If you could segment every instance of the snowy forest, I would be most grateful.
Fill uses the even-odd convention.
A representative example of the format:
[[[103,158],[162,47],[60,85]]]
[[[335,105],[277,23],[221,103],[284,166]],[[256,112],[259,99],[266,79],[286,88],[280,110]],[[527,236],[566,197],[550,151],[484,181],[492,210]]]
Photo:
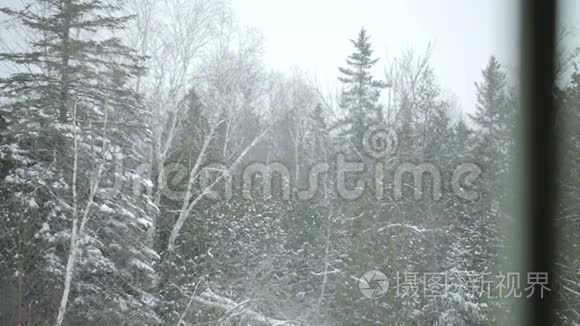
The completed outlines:
[[[515,195],[508,180],[517,168],[512,156],[517,150],[513,134],[520,122],[518,85],[510,79],[503,64],[491,52],[476,84],[477,105],[468,114],[452,115],[453,98],[442,88],[428,50],[406,51],[388,62],[375,53],[373,34],[363,28],[343,37],[351,49],[336,72],[338,91],[328,92],[302,72],[282,73],[265,66],[260,32],[239,24],[226,0],[28,0],[15,7],[0,6],[2,32],[14,35],[17,40],[0,44],[0,255],[0,325],[272,325],[514,325],[513,298],[526,297],[531,279],[510,274],[510,225],[516,220],[510,203]],[[559,105],[558,128],[562,146],[558,226],[561,233],[555,289],[559,325],[580,325],[580,70],[578,51],[563,52],[558,73],[563,81],[553,92]],[[446,276],[443,288],[434,289],[426,273]],[[366,279],[367,271],[380,271],[388,279]],[[512,284],[493,281],[505,275]],[[374,290],[370,299],[364,286]]]

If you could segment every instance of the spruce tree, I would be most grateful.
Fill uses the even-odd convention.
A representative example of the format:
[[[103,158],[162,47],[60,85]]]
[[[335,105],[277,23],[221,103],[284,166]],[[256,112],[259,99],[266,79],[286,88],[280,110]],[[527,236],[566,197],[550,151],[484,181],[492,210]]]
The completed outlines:
[[[334,127],[341,131],[341,136],[345,137],[358,149],[362,148],[362,143],[365,132],[371,127],[384,122],[383,113],[383,107],[378,103],[381,92],[386,86],[384,82],[374,79],[372,72],[373,67],[379,59],[373,58],[373,54],[367,33],[365,29],[361,29],[356,40],[350,40],[355,50],[346,60],[346,66],[339,68],[340,75],[338,78],[343,87],[339,105],[343,112],[344,116]]]
[[[0,215],[2,222],[15,232],[2,234],[2,242],[16,242],[17,255],[9,265],[18,269],[19,293],[18,308],[27,312],[19,314],[18,323],[37,324],[53,323],[62,298],[67,262],[72,262],[72,279],[65,318],[66,322],[85,324],[89,321],[99,324],[150,323],[158,320],[153,310],[154,300],[146,289],[153,280],[153,265],[158,256],[144,244],[150,213],[155,209],[144,190],[151,182],[138,171],[143,158],[142,148],[149,138],[148,116],[143,107],[140,96],[131,89],[132,78],[144,72],[139,58],[114,35],[130,20],[130,16],[114,16],[123,8],[100,0],[38,0],[29,2],[23,9],[0,8],[1,12],[13,18],[34,35],[27,52],[0,53],[0,59],[20,68],[18,72],[0,80],[0,96],[6,99],[0,111],[7,124],[1,131],[0,156],[6,169],[2,176],[6,186],[1,197],[8,214]],[[75,219],[87,215],[84,232],[79,232],[77,241],[72,240]],[[75,243],[78,254],[70,255]]]
[[[39,37],[30,41],[31,48],[28,52],[0,54],[0,59],[8,61],[31,68],[2,80],[3,94],[12,99],[11,106],[16,110],[31,107],[43,107],[47,114],[57,114],[59,121],[63,124],[70,119],[72,100],[77,101],[102,99],[107,88],[98,81],[104,71],[109,71],[113,67],[121,68],[124,74],[132,76],[142,73],[142,68],[137,64],[140,59],[116,37],[106,37],[116,30],[123,28],[132,16],[112,16],[111,12],[117,12],[122,8],[107,1],[97,0],[36,0],[27,4],[24,9],[18,10],[7,8],[0,8],[0,12],[14,18]]]
[[[485,69],[482,71],[483,79],[480,83],[476,83],[477,93],[477,101],[475,114],[469,115],[475,125],[478,137],[476,146],[477,158],[481,164],[487,175],[486,193],[497,194],[500,186],[499,181],[500,175],[506,173],[509,144],[511,141],[511,132],[514,122],[512,113],[513,109],[509,104],[506,76],[500,64],[494,56],[491,56]]]

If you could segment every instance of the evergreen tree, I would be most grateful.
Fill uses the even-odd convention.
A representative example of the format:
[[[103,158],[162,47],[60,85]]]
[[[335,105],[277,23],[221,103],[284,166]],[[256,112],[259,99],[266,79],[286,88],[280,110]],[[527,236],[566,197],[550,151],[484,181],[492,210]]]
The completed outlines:
[[[153,310],[155,300],[146,290],[153,281],[153,266],[158,256],[144,244],[151,211],[155,210],[145,191],[151,182],[139,172],[143,159],[142,149],[149,137],[148,116],[141,103],[140,96],[131,90],[132,79],[144,70],[138,64],[141,59],[112,35],[130,20],[130,16],[113,16],[122,8],[100,0],[39,0],[30,3],[20,10],[1,8],[1,12],[12,17],[35,35],[28,52],[0,54],[0,59],[24,68],[6,78],[0,79],[0,95],[7,100],[0,109],[7,125],[2,131],[0,154],[7,167],[3,174],[7,190],[1,194],[9,213],[1,217],[16,233],[3,235],[3,241],[17,241],[15,260],[9,264],[18,269],[19,294],[18,307],[27,313],[19,313],[19,324],[52,323],[57,314],[72,323],[91,324],[153,323],[158,320]]]
[[[57,114],[60,122],[65,123],[70,120],[73,101],[82,103],[86,100],[93,102],[97,99],[102,100],[107,87],[98,81],[102,73],[113,67],[121,68],[124,74],[134,76],[142,72],[142,68],[137,65],[140,59],[116,37],[99,37],[99,32],[108,35],[115,30],[122,29],[132,16],[112,16],[111,13],[118,12],[121,8],[106,1],[98,0],[38,0],[27,4],[23,10],[0,8],[1,12],[14,18],[40,37],[31,41],[32,48],[29,52],[0,54],[0,59],[33,68],[29,71],[20,72],[2,80],[4,94],[12,99],[11,107],[15,110],[41,106],[47,114]]]
[[[499,186],[499,175],[505,173],[508,150],[508,143],[513,124],[511,120],[510,110],[506,85],[506,78],[505,73],[496,58],[492,56],[489,61],[487,67],[482,71],[483,79],[482,83],[476,83],[477,93],[477,102],[475,114],[469,116],[475,124],[478,134],[478,144],[476,149],[478,161],[482,164],[487,175],[484,179],[488,180],[488,187],[485,192],[491,194],[496,194]]]
[[[475,123],[477,134],[476,143],[473,154],[483,172],[479,192],[483,197],[478,201],[480,225],[480,244],[481,248],[478,267],[483,268],[493,261],[494,256],[491,252],[492,248],[497,248],[498,222],[500,207],[503,203],[502,195],[504,191],[503,184],[509,159],[508,146],[510,140],[507,136],[513,127],[513,122],[509,120],[509,108],[507,99],[506,80],[505,74],[496,58],[492,56],[487,66],[483,71],[483,81],[477,84],[477,105],[475,114],[470,116]]]
[[[346,59],[347,66],[339,68],[340,75],[338,79],[342,83],[343,87],[339,105],[343,112],[344,116],[334,127],[340,129],[340,135],[347,138],[357,150],[361,148],[364,135],[368,128],[384,123],[383,111],[383,107],[378,103],[381,92],[386,86],[384,82],[374,79],[371,70],[378,60],[373,58],[373,54],[367,33],[365,29],[361,29],[356,40],[350,40],[355,48],[355,52]]]

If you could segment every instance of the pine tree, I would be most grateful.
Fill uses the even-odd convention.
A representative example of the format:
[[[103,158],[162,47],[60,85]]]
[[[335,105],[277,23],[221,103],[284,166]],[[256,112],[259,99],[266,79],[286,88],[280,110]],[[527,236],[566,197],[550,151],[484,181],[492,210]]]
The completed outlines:
[[[383,111],[383,107],[378,103],[381,92],[386,86],[384,82],[374,79],[371,70],[378,60],[372,57],[373,52],[369,41],[369,37],[365,29],[361,29],[356,40],[350,40],[355,48],[355,52],[346,59],[347,66],[339,68],[340,75],[338,79],[342,83],[343,87],[339,105],[344,114],[344,118],[335,124],[334,128],[338,128],[341,132],[341,136],[346,137],[357,150],[361,148],[364,135],[369,128],[378,124],[384,123]]]
[[[475,114],[469,116],[474,121],[478,134],[478,145],[476,149],[479,161],[483,164],[489,177],[484,178],[490,181],[486,193],[497,194],[497,183],[499,174],[505,173],[508,150],[509,149],[507,145],[510,138],[513,121],[511,121],[510,108],[508,105],[508,95],[506,85],[506,76],[501,66],[495,57],[491,56],[487,67],[482,71],[483,79],[482,83],[476,83],[477,93],[477,102]]]
[[[72,101],[94,100],[103,96],[103,84],[95,83],[99,78],[101,73],[114,66],[122,67],[126,74],[137,75],[143,71],[137,64],[139,58],[116,37],[98,38],[96,32],[111,32],[122,28],[132,18],[128,16],[112,16],[108,13],[117,11],[122,8],[101,0],[38,0],[27,5],[21,10],[0,7],[1,12],[16,19],[41,37],[31,41],[32,48],[29,52],[0,54],[0,59],[34,68],[29,71],[17,73],[8,78],[2,80],[4,94],[15,100],[11,105],[15,110],[30,107],[43,107],[47,113],[56,113],[61,123],[67,122],[70,118]],[[16,92],[20,95],[16,101],[15,97]]]
[[[479,204],[481,208],[481,218],[490,218],[492,223],[498,215],[499,206],[502,201],[502,181],[507,172],[509,134],[509,130],[512,130],[513,122],[508,119],[510,110],[507,99],[506,76],[496,58],[492,56],[486,68],[482,71],[483,81],[477,84],[477,104],[475,114],[470,115],[476,127],[477,136],[474,155],[483,171],[481,188],[482,198]],[[490,244],[483,247],[489,248],[494,246]]]
[[[18,246],[13,268],[18,268],[20,310],[31,310],[25,314],[19,314],[19,323],[52,323],[57,314],[72,322],[85,324],[90,321],[99,324],[146,323],[158,321],[153,309],[155,300],[146,290],[153,277],[153,267],[158,255],[144,245],[146,229],[150,226],[149,214],[154,209],[145,191],[151,182],[139,172],[143,154],[141,149],[149,137],[148,116],[141,103],[140,96],[131,90],[132,79],[143,72],[139,58],[117,38],[111,36],[130,20],[130,16],[112,16],[122,8],[100,0],[39,0],[30,3],[21,10],[1,8],[1,12],[12,17],[39,37],[30,41],[30,51],[19,53],[1,53],[0,59],[25,68],[0,81],[0,95],[8,100],[0,109],[7,125],[2,131],[0,153],[8,168],[4,173],[8,192],[2,192],[3,200],[9,208],[7,216],[1,216],[18,233],[3,235],[14,238],[23,246]],[[70,273],[70,294],[66,288]]]
[[[507,172],[509,133],[513,122],[508,119],[510,109],[508,105],[505,74],[496,58],[492,56],[486,68],[482,71],[483,81],[477,84],[477,100],[476,113],[470,116],[475,124],[477,133],[476,144],[474,150],[474,155],[483,172],[480,192],[482,197],[479,203],[480,211],[480,218],[486,220],[481,227],[487,229],[489,232],[483,232],[486,237],[491,237],[491,232],[498,232],[494,226],[497,221],[498,213],[502,201],[503,187],[502,189],[503,179]],[[483,248],[491,248],[497,245],[492,243],[482,244]],[[488,238],[484,241],[494,241]]]
[[[476,83],[477,91],[477,100],[476,113],[470,116],[475,125],[474,145],[470,155],[483,172],[472,189],[478,193],[478,197],[469,207],[461,209],[457,214],[465,216],[463,230],[457,236],[468,238],[462,246],[469,249],[470,271],[477,273],[494,273],[501,262],[501,249],[505,245],[500,226],[507,211],[506,203],[508,194],[505,184],[505,179],[509,172],[511,136],[514,125],[513,107],[509,100],[505,73],[496,58],[492,56],[486,68],[482,71],[483,79],[480,83]],[[478,300],[479,304],[488,303],[492,309],[507,310],[507,305],[502,308],[498,302]]]

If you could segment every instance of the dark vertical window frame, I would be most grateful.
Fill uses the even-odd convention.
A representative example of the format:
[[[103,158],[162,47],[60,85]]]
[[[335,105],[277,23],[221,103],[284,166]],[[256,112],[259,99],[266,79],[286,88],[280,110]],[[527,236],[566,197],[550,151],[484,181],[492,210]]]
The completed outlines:
[[[537,292],[532,298],[525,300],[525,314],[521,325],[554,325],[555,292],[554,283],[555,272],[554,263],[556,255],[556,235],[555,220],[557,197],[557,165],[558,155],[555,130],[556,107],[553,95],[557,4],[557,0],[520,0],[521,21],[521,82],[523,98],[522,106],[525,119],[524,138],[525,144],[523,166],[526,179],[523,183],[524,198],[522,210],[523,220],[526,224],[528,233],[525,244],[527,252],[525,268],[527,272],[549,272],[549,288],[553,291],[545,292],[542,299]]]

